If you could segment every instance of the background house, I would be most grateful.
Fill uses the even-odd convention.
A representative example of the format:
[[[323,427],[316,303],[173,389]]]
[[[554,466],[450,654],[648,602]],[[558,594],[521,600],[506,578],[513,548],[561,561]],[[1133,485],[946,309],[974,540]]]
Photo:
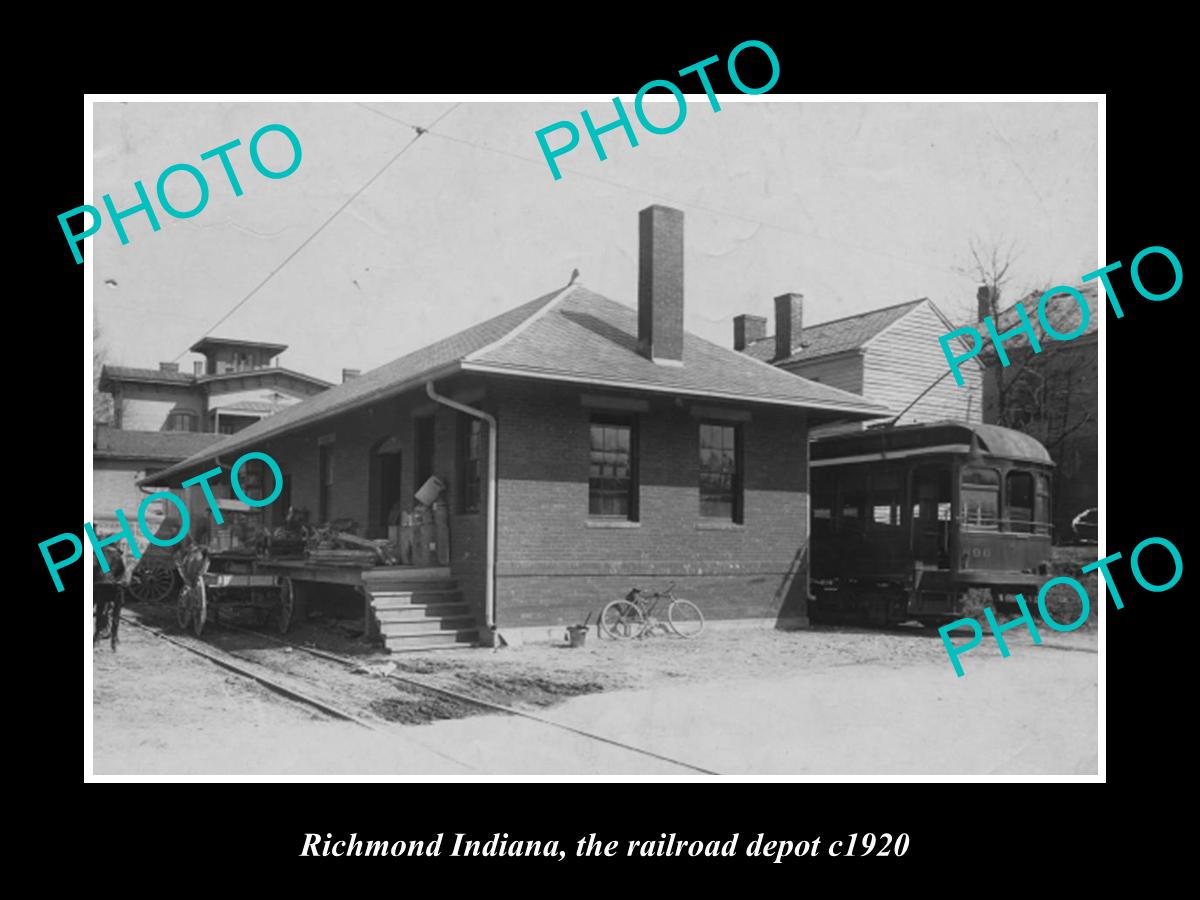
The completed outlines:
[[[734,318],[734,349],[805,378],[860,395],[891,410],[900,425],[951,419],[974,423],[983,421],[982,367],[976,364],[963,367],[965,386],[959,387],[950,376],[937,338],[955,327],[929,299],[919,299],[813,325],[804,324],[805,302],[801,294],[789,293],[775,298],[775,332],[768,337],[766,317],[742,314]]]
[[[137,482],[187,457],[220,439],[220,435],[211,433],[126,431],[108,426],[98,425],[93,427],[93,526],[100,532],[117,529],[119,524],[115,515],[116,510],[121,509],[131,523],[136,522],[137,509],[145,494],[137,488]]]
[[[978,358],[986,367],[984,382],[984,421],[1019,430],[1039,440],[1047,449],[1056,464],[1052,496],[1055,541],[1072,541],[1071,519],[1081,511],[1098,506],[1098,323],[1100,315],[1096,282],[1076,286],[1087,302],[1090,317],[1084,334],[1064,343],[1046,335],[1036,311],[1043,291],[1035,291],[1020,299],[1039,341],[1041,352],[1034,354],[1028,339],[1023,333],[1003,343],[1011,365],[1002,368],[991,340],[986,340]],[[1056,332],[1067,334],[1078,328],[1083,312],[1067,295],[1048,302],[1045,315]],[[987,334],[981,320],[995,311],[998,304],[992,299],[991,288],[980,286],[977,295],[980,334]],[[998,334],[1021,324],[1014,303],[994,315]]]
[[[268,452],[281,466],[291,504],[310,508],[315,519],[354,518],[368,535],[380,535],[395,499],[411,508],[413,493],[432,474],[447,483],[451,553],[442,598],[461,598],[477,626],[465,631],[453,620],[426,619],[425,630],[387,632],[390,646],[435,639],[492,642],[497,632],[510,641],[528,630],[554,636],[636,585],[653,589],[675,580],[679,593],[700,605],[707,617],[806,620],[808,520],[808,429],[827,422],[876,418],[886,410],[862,397],[800,378],[684,332],[683,213],[657,205],[641,211],[638,301],[636,310],[590,291],[577,281],[298,403],[147,479],[147,485],[170,486],[248,450]],[[376,567],[360,576],[370,597],[382,596],[412,576],[400,567]],[[489,425],[437,398],[476,409],[496,420],[496,457],[491,459]],[[488,521],[495,522],[495,557],[488,564]],[[488,480],[495,479],[495,506],[489,509]],[[216,489],[229,494],[227,475]],[[485,606],[491,583],[495,607]]]
[[[117,528],[115,510],[122,509],[132,523],[144,494],[137,487],[137,482],[215,442],[222,434],[229,435],[331,386],[328,382],[278,366],[278,358],[287,345],[206,337],[189,348],[205,358],[194,363],[192,374],[181,372],[177,363],[160,363],[158,370],[107,365],[101,369],[97,390],[112,395],[112,422],[93,428],[93,524]],[[344,370],[344,375],[357,374],[356,370]]]

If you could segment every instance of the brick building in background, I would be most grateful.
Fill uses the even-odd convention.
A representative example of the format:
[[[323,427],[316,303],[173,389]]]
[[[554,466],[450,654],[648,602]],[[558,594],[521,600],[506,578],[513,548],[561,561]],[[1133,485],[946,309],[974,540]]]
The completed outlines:
[[[1084,333],[1071,341],[1058,341],[1046,335],[1036,311],[1043,291],[1032,292],[1020,300],[1037,335],[1041,352],[1034,354],[1027,336],[1022,333],[1003,342],[1011,365],[1002,367],[990,340],[985,340],[978,359],[987,367],[984,379],[984,421],[1022,431],[1044,444],[1055,464],[1052,501],[1055,542],[1072,541],[1071,519],[1081,512],[1098,506],[1098,323],[1100,315],[1096,282],[1075,287],[1085,297],[1090,317]],[[1047,303],[1046,315],[1054,331],[1064,335],[1078,328],[1082,314],[1077,302],[1064,295]],[[981,286],[977,293],[979,321],[974,324],[981,334],[988,334],[982,320],[996,309],[988,287]],[[1001,334],[1021,324],[1014,303],[995,315],[995,329]]]
[[[636,310],[595,293],[578,281],[295,404],[149,478],[148,485],[171,486],[250,449],[269,453],[282,467],[291,504],[310,508],[316,518],[353,517],[371,537],[384,534],[387,513],[397,499],[410,509],[414,491],[432,474],[446,482],[450,521],[449,576],[474,624],[466,630],[451,622],[388,633],[388,647],[521,639],[535,632],[561,638],[561,625],[576,623],[636,585],[652,589],[671,581],[709,617],[806,621],[808,517],[808,429],[826,422],[879,418],[888,410],[859,396],[788,373],[684,332],[683,215],[676,210],[654,205],[640,213],[639,287]],[[360,575],[368,603],[412,577],[403,567],[376,567]],[[494,555],[488,553],[489,523],[494,523]],[[216,489],[229,496],[227,470]],[[495,504],[489,508],[489,483],[494,478]],[[202,496],[188,502],[203,509]]]
[[[97,390],[112,395],[112,422],[93,427],[93,523],[98,527],[116,529],[115,509],[122,509],[132,523],[144,494],[136,486],[138,481],[263,418],[332,386],[326,381],[278,366],[278,356],[287,349],[286,345],[206,337],[189,348],[205,358],[194,362],[192,373],[180,372],[178,363],[160,363],[158,370],[106,365],[101,370]]]
[[[919,299],[816,324],[804,324],[805,302],[801,294],[791,293],[775,297],[775,333],[768,337],[766,317],[743,314],[734,318],[734,349],[799,376],[860,395],[899,414],[897,426],[951,419],[975,424],[983,421],[983,367],[974,362],[963,367],[964,386],[958,387],[949,375],[938,338],[954,327],[930,299]],[[844,425],[818,431],[814,436],[834,430],[846,430]]]

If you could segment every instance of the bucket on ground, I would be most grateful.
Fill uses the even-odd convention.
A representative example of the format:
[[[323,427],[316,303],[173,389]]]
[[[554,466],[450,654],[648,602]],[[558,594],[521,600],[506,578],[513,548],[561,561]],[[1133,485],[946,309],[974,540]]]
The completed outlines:
[[[570,647],[580,647],[585,645],[588,628],[586,625],[575,625],[573,626],[568,626],[566,632],[566,638]]]

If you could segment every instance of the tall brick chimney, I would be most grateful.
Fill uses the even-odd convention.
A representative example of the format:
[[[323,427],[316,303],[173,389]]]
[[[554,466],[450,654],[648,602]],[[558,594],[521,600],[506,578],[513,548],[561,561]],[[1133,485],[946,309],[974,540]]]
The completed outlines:
[[[992,287],[988,285],[980,285],[977,290],[977,318],[981,321],[988,316],[993,315],[993,308],[991,303],[993,291]],[[995,299],[998,306],[998,295]]]
[[[788,293],[775,297],[775,326],[776,358],[781,359],[791,356],[801,345],[803,310],[803,295],[796,293]]]
[[[666,365],[682,365],[683,343],[683,214],[680,210],[653,204],[639,212],[638,348],[642,354],[655,362]]]
[[[765,317],[746,314],[734,316],[734,349],[738,351],[744,351],[749,344],[762,339],[766,337],[766,325],[767,321]]]

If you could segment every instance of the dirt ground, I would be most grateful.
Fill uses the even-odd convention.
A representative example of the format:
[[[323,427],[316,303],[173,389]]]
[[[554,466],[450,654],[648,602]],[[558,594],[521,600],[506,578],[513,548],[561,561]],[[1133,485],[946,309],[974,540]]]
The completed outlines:
[[[399,679],[409,679],[587,727],[592,708],[612,734],[631,726],[634,746],[648,727],[630,718],[639,703],[650,703],[650,719],[660,719],[653,697],[670,696],[677,710],[706,695],[728,694],[726,716],[737,720],[744,696],[767,696],[786,684],[825,681],[838,685],[854,674],[869,692],[872,679],[941,685],[936,690],[955,691],[956,679],[939,636],[913,627],[884,631],[836,627],[786,632],[759,628],[711,628],[693,641],[664,636],[626,642],[601,641],[593,630],[583,648],[546,644],[388,656],[362,639],[356,622],[312,621],[288,638],[358,660],[357,670],[302,654],[261,638],[217,627],[205,632],[205,643],[252,660],[363,717],[382,724],[384,732],[366,732],[349,723],[335,722],[134,627],[123,626],[120,651],[114,655],[104,641],[93,650],[94,758],[97,773],[271,773],[316,774],[340,772],[427,773],[628,771],[631,761],[645,774],[684,774],[680,768],[631,751],[563,733],[425,690]],[[1097,666],[1095,630],[1053,635],[1043,628],[1043,647],[1033,647],[1026,632],[1008,632],[1012,656],[1004,661],[991,638],[961,658],[969,676],[987,669],[1001,679],[1035,660],[1050,669],[1066,660],[1093,690]],[[133,608],[132,613],[171,633],[167,610]],[[612,695],[623,714],[614,720],[610,702],[587,700]],[[1032,678],[1030,703],[1041,703],[1039,681]],[[770,746],[775,728],[764,724],[763,745]],[[787,763],[763,757],[764,767]],[[698,714],[683,724],[697,728]]]

